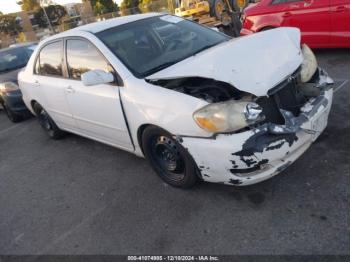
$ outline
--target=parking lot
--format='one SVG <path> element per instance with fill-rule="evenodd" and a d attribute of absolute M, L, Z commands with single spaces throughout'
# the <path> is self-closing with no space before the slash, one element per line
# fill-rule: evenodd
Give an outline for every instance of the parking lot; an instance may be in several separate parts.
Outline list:
<path fill-rule="evenodd" d="M 278 176 L 263 183 L 247 187 L 238 187 L 201 183 L 191 190 L 179 190 L 166 185 L 154 173 L 146 161 L 131 154 L 75 135 L 69 135 L 62 140 L 54 141 L 48 138 L 34 118 L 15 125 L 9 122 L 0 110 L 0 254 L 218 254 L 350 254 L 350 50 L 316 50 L 319 63 L 336 80 L 334 100 L 328 127 L 316 142 L 299 160 Z"/>

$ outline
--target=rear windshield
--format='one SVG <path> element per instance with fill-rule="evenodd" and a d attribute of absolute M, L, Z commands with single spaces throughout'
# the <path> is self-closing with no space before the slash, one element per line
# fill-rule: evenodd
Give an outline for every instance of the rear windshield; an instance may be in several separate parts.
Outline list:
<path fill-rule="evenodd" d="M 109 29 L 96 34 L 101 40 L 125 65 L 135 76 L 141 78 L 152 74 L 193 55 L 229 39 L 230 37 L 218 32 L 190 21 L 174 16 L 166 15 L 144 19 Z"/>
<path fill-rule="evenodd" d="M 34 51 L 35 45 L 30 46 L 20 47 L 19 47 L 8 49 L 1 51 L 0 52 L 0 73 L 3 73 L 18 69 L 25 67 L 33 51 Z"/>

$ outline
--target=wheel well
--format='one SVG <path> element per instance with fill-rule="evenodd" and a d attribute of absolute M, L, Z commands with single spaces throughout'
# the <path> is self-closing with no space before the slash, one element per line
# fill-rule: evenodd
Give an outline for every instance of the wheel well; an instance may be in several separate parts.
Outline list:
<path fill-rule="evenodd" d="M 144 131 L 148 126 L 153 126 L 150 124 L 144 124 L 142 125 L 138 128 L 137 135 L 138 144 L 143 154 L 144 154 L 143 148 L 142 145 L 142 135 Z"/>
<path fill-rule="evenodd" d="M 32 111 L 36 113 L 34 107 L 35 104 L 38 103 L 36 100 L 32 100 L 30 103 L 32 110 Z"/>
<path fill-rule="evenodd" d="M 143 154 L 144 154 L 143 148 L 142 145 L 142 135 L 145 129 L 148 127 L 152 126 L 160 129 L 165 131 L 171 135 L 173 135 L 170 132 L 163 128 L 162 128 L 159 126 L 151 124 L 142 124 L 138 129 L 137 134 L 137 138 L 139 146 Z"/>

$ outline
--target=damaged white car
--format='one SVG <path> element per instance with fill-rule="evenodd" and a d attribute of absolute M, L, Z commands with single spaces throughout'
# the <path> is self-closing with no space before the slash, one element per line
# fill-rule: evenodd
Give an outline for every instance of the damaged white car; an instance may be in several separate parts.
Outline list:
<path fill-rule="evenodd" d="M 187 20 L 164 14 L 147 14 L 123 17 L 86 25 L 51 37 L 41 42 L 31 58 L 25 70 L 19 74 L 19 83 L 26 105 L 37 117 L 42 126 L 52 138 L 59 138 L 66 130 L 146 157 L 155 171 L 165 182 L 178 187 L 190 187 L 198 180 L 242 186 L 257 183 L 278 174 L 296 160 L 325 129 L 332 102 L 332 80 L 317 64 L 314 54 L 307 46 L 300 46 L 300 31 L 294 28 L 281 28 L 267 31 L 242 38 L 232 39 L 225 35 Z"/>

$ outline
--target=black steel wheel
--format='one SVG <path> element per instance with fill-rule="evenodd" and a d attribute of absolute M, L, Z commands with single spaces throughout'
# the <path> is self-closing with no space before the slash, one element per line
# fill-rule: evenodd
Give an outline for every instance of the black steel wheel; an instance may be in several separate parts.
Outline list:
<path fill-rule="evenodd" d="M 193 186 L 196 182 L 198 178 L 196 165 L 192 158 L 189 154 L 169 133 L 164 130 L 154 126 L 149 126 L 144 131 L 142 135 L 142 145 L 145 156 L 158 175 L 167 183 L 176 187 L 187 188 Z"/>
<path fill-rule="evenodd" d="M 20 122 L 22 120 L 22 116 L 17 114 L 10 109 L 6 104 L 2 104 L 2 106 L 6 115 L 10 121 L 12 121 L 14 123 Z"/>
<path fill-rule="evenodd" d="M 64 134 L 64 132 L 58 128 L 58 127 L 53 120 L 42 106 L 37 103 L 35 103 L 33 108 L 35 112 L 40 125 L 42 125 L 41 126 L 49 136 L 50 138 L 55 139 L 60 139 Z"/>

